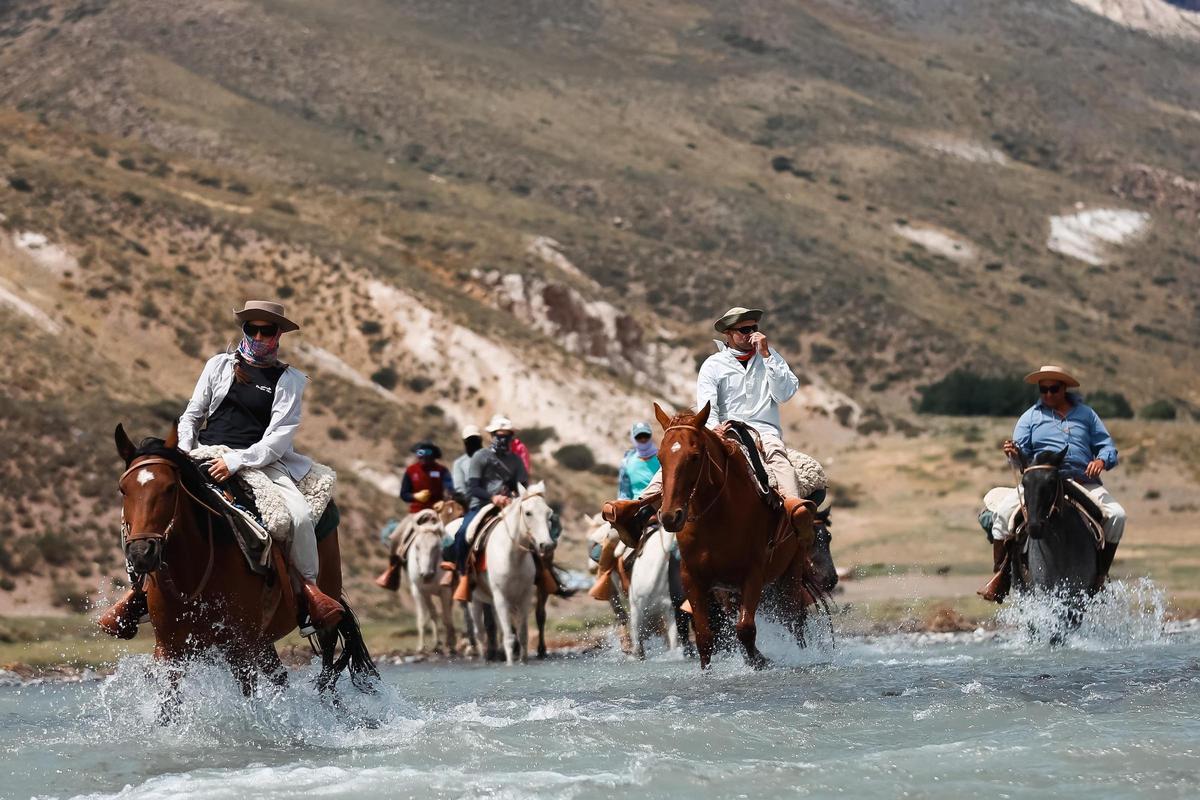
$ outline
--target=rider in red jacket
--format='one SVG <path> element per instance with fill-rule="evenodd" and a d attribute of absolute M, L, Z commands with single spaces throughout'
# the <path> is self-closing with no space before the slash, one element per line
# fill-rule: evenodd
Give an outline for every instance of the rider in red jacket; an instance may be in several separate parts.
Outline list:
<path fill-rule="evenodd" d="M 413 451 L 418 459 L 406 468 L 403 476 L 400 493 L 401 499 L 409 503 L 409 511 L 414 514 L 432 507 L 438 501 L 452 497 L 453 487 L 451 471 L 439 461 L 442 455 L 440 449 L 433 442 L 423 441 L 414 446 Z"/>

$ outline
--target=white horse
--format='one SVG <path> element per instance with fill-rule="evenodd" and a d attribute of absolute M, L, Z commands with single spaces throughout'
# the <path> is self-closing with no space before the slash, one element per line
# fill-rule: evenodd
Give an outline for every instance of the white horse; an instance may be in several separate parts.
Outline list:
<path fill-rule="evenodd" d="M 670 554 L 675 542 L 675 535 L 658 525 L 647 537 L 633 565 L 630 577 L 629 600 L 629 623 L 633 654 L 638 660 L 645 657 L 644 644 L 651 628 L 660 624 L 665 628 L 668 647 L 674 653 L 681 645 L 676 620 L 676 612 L 671 596 L 669 581 Z"/>
<path fill-rule="evenodd" d="M 425 628 L 429 625 L 434 641 L 434 651 L 454 652 L 456 636 L 453 621 L 452 587 L 443 585 L 440 579 L 443 541 L 446 534 L 445 528 L 437 513 L 429 508 L 418 513 L 412 523 L 411 542 L 408 547 L 405 571 L 407 575 L 415 608 L 419 652 L 425 652 Z M 435 596 L 441 603 L 441 627 L 437 624 L 433 604 Z"/>
<path fill-rule="evenodd" d="M 507 664 L 512 665 L 518 656 L 523 664 L 528 660 L 528 617 L 532 606 L 536 568 L 532 554 L 548 557 L 556 547 L 550 533 L 552 512 L 544 497 L 544 481 L 527 488 L 518 485 L 518 495 L 503 511 L 486 544 L 486 578 L 479 581 L 472 594 L 471 611 L 477 636 L 485 629 L 486 604 L 492 606 L 502 635 Z"/>

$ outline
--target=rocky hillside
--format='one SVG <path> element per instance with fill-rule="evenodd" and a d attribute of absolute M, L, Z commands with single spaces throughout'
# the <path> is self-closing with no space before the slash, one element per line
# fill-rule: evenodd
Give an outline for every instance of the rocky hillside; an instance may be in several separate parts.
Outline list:
<path fill-rule="evenodd" d="M 0 326 L 9 346 L 0 368 L 0 590 L 38 579 L 78 593 L 115 566 L 112 425 L 123 418 L 138 433 L 161 433 L 181 407 L 204 358 L 232 339 L 229 309 L 247 296 L 280 296 L 305 326 L 286 354 L 313 377 L 302 446 L 341 471 L 359 573 L 369 572 L 373 530 L 390 511 L 395 466 L 417 435 L 452 441 L 456 427 L 504 410 L 539 442 L 538 471 L 552 477 L 570 518 L 608 492 L 629 419 L 647 416 L 650 399 L 685 403 L 711 318 L 733 302 L 769 308 L 771 335 L 805 379 L 794 422 L 804 430 L 878 431 L 904 425 L 916 387 L 957 366 L 1006 373 L 1043 360 L 1067 360 L 1093 385 L 1200 410 L 1200 381 L 1192 356 L 1200 338 L 1200 81 L 1200 46 L 1189 37 L 1132 23 L 1132 5 L 1165 9 L 1189 26 L 1198 17 L 1181 5 L 1041 0 L 965 4 L 940 0 L 613 2 L 305 0 L 39 0 L 0 3 Z M 587 445 L 600 465 L 569 474 L 550 455 L 566 444 Z"/>

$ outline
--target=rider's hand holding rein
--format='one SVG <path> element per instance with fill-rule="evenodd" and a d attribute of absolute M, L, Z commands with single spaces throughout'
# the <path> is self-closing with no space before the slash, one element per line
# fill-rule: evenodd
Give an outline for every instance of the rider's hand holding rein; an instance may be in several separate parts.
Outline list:
<path fill-rule="evenodd" d="M 496 494 L 492 496 L 491 499 L 492 504 L 501 508 L 506 507 L 511 502 L 511 498 L 505 495 Z"/>
<path fill-rule="evenodd" d="M 217 458 L 210 462 L 208 469 L 209 473 L 217 483 L 224 483 L 231 477 L 231 473 L 227 464 L 223 458 Z"/>
<path fill-rule="evenodd" d="M 1001 446 L 1005 455 L 1011 458 L 1018 458 L 1018 449 L 1015 443 L 1012 439 L 1005 439 Z"/>
<path fill-rule="evenodd" d="M 1099 477 L 1099 475 L 1106 469 L 1105 462 L 1101 459 L 1098 458 L 1088 463 L 1085 469 L 1086 476 L 1094 479 Z"/>

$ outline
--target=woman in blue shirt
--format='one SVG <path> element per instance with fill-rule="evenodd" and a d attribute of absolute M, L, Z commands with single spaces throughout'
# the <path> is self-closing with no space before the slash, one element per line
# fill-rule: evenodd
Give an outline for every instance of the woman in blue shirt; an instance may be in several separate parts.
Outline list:
<path fill-rule="evenodd" d="M 660 469 L 657 446 L 653 440 L 651 426 L 640 420 L 631 426 L 630 437 L 634 447 L 626 452 L 619 467 L 618 482 L 618 500 L 638 499 Z M 618 542 L 615 536 L 602 543 L 596 581 L 589 593 L 592 598 L 607 601 L 611 596 L 610 578 L 615 561 L 615 550 Z"/>

